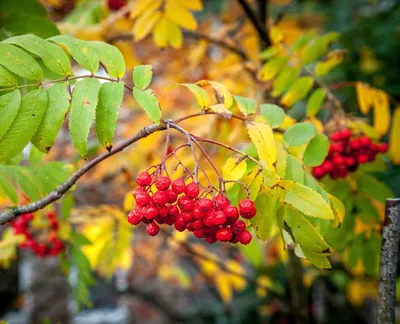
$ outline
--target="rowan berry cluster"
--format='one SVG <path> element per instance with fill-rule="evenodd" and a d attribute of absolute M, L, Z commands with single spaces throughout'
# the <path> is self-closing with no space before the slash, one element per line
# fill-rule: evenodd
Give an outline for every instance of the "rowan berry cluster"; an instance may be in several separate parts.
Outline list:
<path fill-rule="evenodd" d="M 246 244 L 250 243 L 252 236 L 250 232 L 246 230 L 246 225 L 244 221 L 239 219 L 239 215 L 246 219 L 252 219 L 256 214 L 256 208 L 253 201 L 246 198 L 239 203 L 239 208 L 231 204 L 225 194 L 219 193 L 211 199 L 205 197 L 205 192 L 201 193 L 199 185 L 194 182 L 186 184 L 182 178 L 171 182 L 170 178 L 166 176 L 153 177 L 147 172 L 142 172 L 137 177 L 136 181 L 139 187 L 132 192 L 136 202 L 136 206 L 128 215 L 129 224 L 136 225 L 142 222 L 147 224 L 146 231 L 151 236 L 157 235 L 159 231 L 159 225 L 164 224 L 175 227 L 180 232 L 187 230 L 191 232 L 198 238 L 203 238 L 210 244 L 219 241 Z M 157 191 L 152 192 L 153 184 Z"/>
<path fill-rule="evenodd" d="M 41 240 L 38 240 L 32 232 L 30 224 L 34 217 L 33 213 L 24 214 L 20 216 L 15 220 L 11 222 L 11 226 L 12 226 L 15 234 L 21 234 L 25 236 L 25 241 L 19 245 L 20 247 L 29 249 L 35 254 L 42 258 L 49 256 L 55 256 L 61 253 L 64 249 L 64 243 L 58 238 L 58 234 L 59 226 L 58 222 L 53 211 L 49 211 L 46 215 L 48 219 L 49 225 L 51 231 L 50 235 L 46 235 L 47 237 L 46 243 Z"/>
<path fill-rule="evenodd" d="M 346 177 L 349 172 L 354 172 L 360 164 L 364 164 L 375 160 L 376 155 L 380 153 L 384 153 L 388 150 L 388 146 L 385 142 L 379 144 L 372 142 L 368 136 L 353 136 L 352 131 L 347 128 L 340 131 L 334 132 L 330 135 L 331 142 L 328 155 L 323 163 L 319 166 L 313 168 L 313 173 L 314 177 L 319 179 L 328 174 L 329 174 L 332 179 L 342 178 Z"/>

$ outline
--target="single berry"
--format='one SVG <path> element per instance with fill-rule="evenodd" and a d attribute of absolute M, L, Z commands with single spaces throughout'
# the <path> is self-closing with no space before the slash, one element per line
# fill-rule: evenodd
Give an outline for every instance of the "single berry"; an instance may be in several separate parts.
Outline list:
<path fill-rule="evenodd" d="M 360 146 L 363 147 L 369 147 L 371 143 L 371 142 L 370 138 L 366 136 L 363 136 L 359 138 Z"/>
<path fill-rule="evenodd" d="M 199 195 L 200 191 L 199 187 L 198 186 L 195 182 L 192 182 L 188 184 L 185 189 L 185 195 L 191 198 L 195 198 Z"/>
<path fill-rule="evenodd" d="M 225 224 L 227 220 L 227 218 L 224 212 L 222 211 L 217 211 L 212 214 L 212 220 L 214 225 L 216 226 Z"/>
<path fill-rule="evenodd" d="M 175 217 L 177 217 L 179 214 L 179 210 L 177 206 L 175 205 L 171 205 L 169 206 L 168 207 L 168 215 Z"/>
<path fill-rule="evenodd" d="M 230 203 L 228 199 L 224 195 L 220 194 L 214 198 L 214 201 L 216 205 L 220 210 L 224 210 Z"/>
<path fill-rule="evenodd" d="M 382 143 L 380 144 L 379 144 L 378 148 L 378 152 L 383 153 L 387 152 L 388 148 L 388 144 L 386 143 Z"/>
<path fill-rule="evenodd" d="M 212 244 L 216 242 L 217 240 L 216 236 L 214 235 L 207 235 L 205 239 L 207 242 L 207 243 Z"/>
<path fill-rule="evenodd" d="M 165 206 L 160 206 L 158 209 L 158 215 L 162 218 L 164 218 L 168 216 L 169 211 L 169 207 L 164 205 Z"/>
<path fill-rule="evenodd" d="M 337 169 L 338 175 L 338 177 L 342 178 L 346 177 L 348 173 L 348 169 L 346 167 L 342 166 Z"/>
<path fill-rule="evenodd" d="M 213 217 L 213 213 L 211 213 L 207 215 L 203 218 L 203 222 L 205 226 L 209 227 L 213 227 L 214 225 Z"/>
<path fill-rule="evenodd" d="M 135 190 L 133 194 L 137 205 L 140 206 L 144 206 L 148 205 L 151 201 L 151 198 L 149 194 L 143 190 L 142 191 L 138 190 L 143 188 L 139 188 L 137 189 Z"/>
<path fill-rule="evenodd" d="M 149 224 L 146 227 L 146 231 L 148 235 L 152 236 L 156 236 L 158 233 L 160 228 L 159 227 L 156 223 L 153 222 Z"/>
<path fill-rule="evenodd" d="M 329 173 L 333 168 L 333 162 L 329 160 L 325 160 L 327 161 L 324 161 L 320 167 L 321 167 L 324 172 L 325 173 Z"/>
<path fill-rule="evenodd" d="M 203 218 L 204 214 L 200 209 L 199 207 L 195 205 L 195 206 L 192 211 L 193 217 L 198 219 Z"/>
<path fill-rule="evenodd" d="M 168 197 L 165 191 L 156 191 L 153 196 L 153 202 L 158 205 L 161 206 L 162 206 L 166 205 L 168 201 Z"/>
<path fill-rule="evenodd" d="M 243 199 L 239 204 L 240 215 L 245 218 L 248 219 L 250 219 L 256 215 L 256 209 L 254 203 L 254 202 L 249 199 Z"/>
<path fill-rule="evenodd" d="M 135 207 L 135 209 L 129 212 L 128 215 L 128 222 L 132 225 L 137 225 L 142 221 L 143 217 L 142 213 L 139 213 L 137 209 Z"/>
<path fill-rule="evenodd" d="M 313 167 L 312 173 L 315 178 L 318 179 L 322 178 L 325 174 L 325 172 L 323 168 L 321 167 L 315 167 L 314 169 Z"/>
<path fill-rule="evenodd" d="M 200 229 L 204 227 L 204 225 L 202 221 L 203 220 L 197 219 L 195 220 L 194 220 L 190 223 L 192 228 L 195 230 Z"/>
<path fill-rule="evenodd" d="M 186 224 L 182 225 L 179 225 L 176 221 L 174 225 L 175 229 L 179 232 L 182 232 L 186 230 Z"/>
<path fill-rule="evenodd" d="M 239 214 L 237 209 L 236 207 L 232 205 L 228 205 L 224 210 L 224 215 L 225 213 L 226 217 L 231 218 L 235 220 L 237 220 L 239 218 Z"/>
<path fill-rule="evenodd" d="M 175 222 L 175 226 L 182 228 L 185 228 L 186 230 L 187 222 L 183 219 L 182 215 L 178 215 L 176 218 Z"/>
<path fill-rule="evenodd" d="M 252 239 L 252 237 L 251 233 L 246 230 L 243 231 L 243 232 L 238 235 L 238 239 L 241 244 L 246 245 L 250 243 Z"/>
<path fill-rule="evenodd" d="M 196 203 L 197 207 L 203 212 L 205 213 L 213 209 L 213 203 L 210 199 L 206 198 L 200 198 Z"/>
<path fill-rule="evenodd" d="M 184 192 L 186 187 L 185 183 L 183 179 L 179 179 L 172 182 L 171 187 L 172 191 L 178 195 Z"/>
<path fill-rule="evenodd" d="M 345 162 L 347 166 L 351 167 L 357 164 L 357 162 L 355 158 L 353 157 L 349 156 L 345 158 Z"/>
<path fill-rule="evenodd" d="M 142 172 L 137 176 L 136 183 L 141 187 L 145 187 L 150 185 L 152 181 L 152 179 L 151 175 L 147 172 Z"/>
<path fill-rule="evenodd" d="M 168 217 L 164 218 L 166 224 L 170 225 L 170 226 L 174 224 L 176 220 L 176 216 L 173 214 L 169 214 Z"/>
<path fill-rule="evenodd" d="M 231 227 L 233 234 L 239 234 L 245 230 L 246 229 L 246 225 L 244 221 L 242 220 L 237 220 Z"/>
<path fill-rule="evenodd" d="M 342 140 L 346 140 L 350 138 L 352 135 L 352 133 L 350 129 L 347 128 L 340 131 L 340 136 Z"/>
<path fill-rule="evenodd" d="M 157 178 L 156 177 L 155 184 L 156 188 L 161 191 L 164 191 L 168 189 L 171 183 L 170 178 L 165 176 L 161 176 Z"/>
<path fill-rule="evenodd" d="M 339 143 L 334 143 L 336 144 L 331 144 L 330 147 L 330 153 L 342 153 L 344 151 L 344 147 L 343 144 Z"/>
<path fill-rule="evenodd" d="M 330 137 L 332 141 L 339 141 L 343 138 L 341 138 L 341 134 L 338 132 L 333 132 Z"/>
<path fill-rule="evenodd" d="M 192 212 L 187 212 L 183 211 L 182 213 L 181 211 L 181 215 L 183 219 L 186 223 L 190 222 L 194 219 L 193 218 Z"/>
<path fill-rule="evenodd" d="M 369 159 L 368 156 L 369 155 L 364 154 L 360 154 L 358 157 L 358 163 L 362 164 L 367 163 Z"/>
<path fill-rule="evenodd" d="M 216 233 L 216 238 L 220 241 L 225 241 L 223 242 L 230 241 L 231 239 L 233 234 L 232 233 L 231 229 L 230 229 L 227 227 L 221 227 Z"/>
<path fill-rule="evenodd" d="M 193 208 L 195 203 L 194 203 L 193 199 L 190 198 L 186 196 L 180 196 L 178 200 L 178 205 L 181 211 L 192 211 Z"/>
<path fill-rule="evenodd" d="M 361 146 L 360 141 L 359 139 L 354 139 L 352 140 L 351 140 L 349 144 L 351 149 L 355 151 L 359 150 Z"/>
<path fill-rule="evenodd" d="M 346 162 L 344 157 L 340 155 L 337 155 L 333 157 L 333 164 L 335 165 L 342 166 L 340 165 L 345 165 Z"/>
<path fill-rule="evenodd" d="M 153 219 L 157 217 L 159 213 L 158 208 L 154 205 L 149 205 L 145 207 L 144 206 L 143 212 L 143 216 L 147 219 Z"/>
<path fill-rule="evenodd" d="M 176 202 L 178 197 L 176 193 L 175 193 L 170 189 L 169 188 L 166 192 L 168 199 L 168 203 L 172 204 L 172 203 Z"/>
<path fill-rule="evenodd" d="M 202 238 L 206 235 L 205 234 L 203 229 L 195 229 L 197 230 L 193 231 L 193 234 L 198 238 Z"/>

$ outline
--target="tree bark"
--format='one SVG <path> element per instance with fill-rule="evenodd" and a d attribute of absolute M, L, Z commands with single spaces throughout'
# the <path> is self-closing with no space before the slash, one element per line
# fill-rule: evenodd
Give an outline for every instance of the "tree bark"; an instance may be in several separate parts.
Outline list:
<path fill-rule="evenodd" d="M 386 206 L 385 217 L 382 238 L 382 244 L 380 256 L 380 272 L 379 277 L 378 300 L 376 320 L 376 324 L 386 324 L 395 322 L 395 309 L 396 287 L 397 265 L 399 249 L 400 235 L 400 198 L 395 199 L 386 199 Z"/>

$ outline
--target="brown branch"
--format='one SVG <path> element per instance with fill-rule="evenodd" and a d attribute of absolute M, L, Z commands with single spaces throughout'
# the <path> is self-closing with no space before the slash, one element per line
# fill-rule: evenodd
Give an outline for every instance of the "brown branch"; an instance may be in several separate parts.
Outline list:
<path fill-rule="evenodd" d="M 266 25 L 263 26 L 263 24 L 251 8 L 249 4 L 244 0 L 238 0 L 238 2 L 241 6 L 244 11 L 256 30 L 260 38 L 264 43 L 264 48 L 271 46 L 271 41 L 266 28 Z"/>
<path fill-rule="evenodd" d="M 103 154 L 93 159 L 76 172 L 67 180 L 46 196 L 39 200 L 26 205 L 14 207 L 5 207 L 0 213 L 0 226 L 12 220 L 19 215 L 35 212 L 60 199 L 81 177 L 95 166 L 104 160 L 123 150 L 130 145 L 141 139 L 146 137 L 155 132 L 165 130 L 167 126 L 163 125 L 151 125 L 143 128 L 134 136 L 124 141 L 109 152 Z"/>
<path fill-rule="evenodd" d="M 382 244 L 380 256 L 380 268 L 377 309 L 376 322 L 378 324 L 395 323 L 396 284 L 398 255 L 399 251 L 400 235 L 400 198 L 395 199 L 387 199 L 386 202 L 385 218 L 382 237 Z"/>

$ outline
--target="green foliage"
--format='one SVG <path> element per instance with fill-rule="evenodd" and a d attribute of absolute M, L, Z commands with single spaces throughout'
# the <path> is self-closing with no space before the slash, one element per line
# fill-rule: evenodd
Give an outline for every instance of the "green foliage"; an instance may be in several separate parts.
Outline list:
<path fill-rule="evenodd" d="M 123 77 L 125 73 L 125 62 L 122 54 L 116 47 L 106 43 L 97 41 L 92 41 L 88 44 L 94 48 L 97 53 L 99 60 L 101 64 L 105 69 L 108 74 L 112 77 L 118 78 L 118 79 Z"/>
<path fill-rule="evenodd" d="M 304 153 L 303 160 L 303 164 L 310 167 L 317 166 L 321 165 L 325 159 L 328 153 L 330 144 L 327 136 L 323 134 L 318 133 L 311 140 L 308 144 Z"/>
<path fill-rule="evenodd" d="M 264 104 L 260 105 L 261 113 L 264 119 L 272 128 L 276 128 L 278 127 L 283 123 L 285 116 L 283 109 L 276 105 L 270 104 Z"/>
<path fill-rule="evenodd" d="M 326 90 L 322 88 L 319 88 L 312 93 L 308 100 L 307 105 L 306 112 L 307 110 L 307 116 L 315 116 L 320 110 L 325 100 L 326 94 Z"/>
<path fill-rule="evenodd" d="M 308 143 L 316 134 L 316 130 L 314 125 L 310 123 L 298 123 L 294 125 L 287 129 L 284 135 L 283 140 L 286 147 L 297 146 L 299 146 Z"/>
<path fill-rule="evenodd" d="M 7 94 L 0 97 L 0 117 L 1 115 L 0 123 L 0 140 L 2 139 L 9 129 L 18 113 L 19 108 L 21 103 L 21 93 L 17 90 L 15 90 L 11 93 Z"/>
<path fill-rule="evenodd" d="M 133 73 L 133 78 L 134 84 L 139 90 L 143 90 L 147 88 L 150 83 L 152 79 L 152 66 L 150 65 L 141 65 L 135 67 Z"/>
<path fill-rule="evenodd" d="M 156 124 L 160 124 L 162 115 L 158 100 L 157 99 L 154 93 L 151 89 L 148 89 L 143 91 L 135 87 L 133 90 L 133 94 L 136 100 L 139 104 L 144 110 L 150 119 Z"/>
<path fill-rule="evenodd" d="M 256 100 L 249 98 L 247 98 L 235 95 L 233 97 L 238 107 L 240 112 L 245 116 L 255 113 L 257 110 L 257 104 Z"/>

